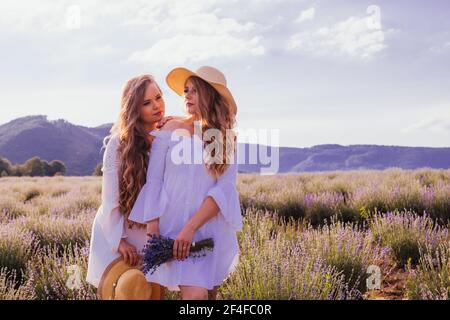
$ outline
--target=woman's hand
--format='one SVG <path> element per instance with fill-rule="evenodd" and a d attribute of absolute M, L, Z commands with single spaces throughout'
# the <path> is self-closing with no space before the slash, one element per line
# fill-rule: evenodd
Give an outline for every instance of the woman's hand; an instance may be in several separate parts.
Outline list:
<path fill-rule="evenodd" d="M 157 124 L 156 128 L 159 129 L 163 127 L 167 122 L 173 119 L 182 119 L 185 117 L 177 116 L 166 116 L 168 117 L 163 117 Z"/>
<path fill-rule="evenodd" d="M 190 248 L 191 245 L 194 237 L 195 231 L 194 229 L 186 225 L 185 225 L 181 232 L 178 235 L 174 242 L 173 251 L 173 255 L 175 259 L 179 260 L 183 260 L 188 257 Z"/>
<path fill-rule="evenodd" d="M 140 258 L 135 247 L 127 242 L 125 238 L 122 238 L 119 245 L 118 250 L 118 251 L 122 256 L 125 262 L 126 263 L 132 266 L 136 266 L 139 262 Z"/>
<path fill-rule="evenodd" d="M 159 129 L 165 125 L 166 123 L 167 122 L 173 119 L 175 117 L 171 116 L 166 116 L 168 117 L 163 117 L 157 124 L 156 128 Z"/>

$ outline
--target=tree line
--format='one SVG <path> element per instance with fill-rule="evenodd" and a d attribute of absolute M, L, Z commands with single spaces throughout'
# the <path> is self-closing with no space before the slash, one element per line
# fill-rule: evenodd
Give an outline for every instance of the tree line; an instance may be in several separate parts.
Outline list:
<path fill-rule="evenodd" d="M 13 165 L 7 158 L 0 157 L 0 177 L 11 176 L 45 176 L 66 175 L 66 167 L 64 163 L 59 160 L 55 160 L 48 162 L 38 157 L 34 157 L 28 160 L 21 164 Z"/>

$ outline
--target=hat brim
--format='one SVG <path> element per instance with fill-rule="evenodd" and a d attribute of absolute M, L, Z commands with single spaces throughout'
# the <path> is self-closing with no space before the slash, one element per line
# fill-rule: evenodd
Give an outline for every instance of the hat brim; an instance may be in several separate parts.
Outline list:
<path fill-rule="evenodd" d="M 237 111 L 237 106 L 232 94 L 229 89 L 225 86 L 221 84 L 210 81 L 206 79 L 194 72 L 186 68 L 182 67 L 176 67 L 170 71 L 166 77 L 166 82 L 171 89 L 180 96 L 183 96 L 185 84 L 188 78 L 192 76 L 196 76 L 202 79 L 207 82 L 217 90 L 220 95 L 226 99 L 233 114 L 236 115 Z"/>
<path fill-rule="evenodd" d="M 102 300 L 110 300 L 114 299 L 114 287 L 118 280 L 121 275 L 128 270 L 133 269 L 138 269 L 138 267 L 133 267 L 125 263 L 122 257 L 118 257 L 118 258 L 112 261 L 105 270 L 102 275 L 97 291 L 98 298 Z"/>

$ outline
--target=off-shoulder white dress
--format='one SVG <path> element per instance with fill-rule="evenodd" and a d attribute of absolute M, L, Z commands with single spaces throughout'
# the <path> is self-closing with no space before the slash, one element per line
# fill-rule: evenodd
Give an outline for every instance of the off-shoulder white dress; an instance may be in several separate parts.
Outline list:
<path fill-rule="evenodd" d="M 101 207 L 99 207 L 93 222 L 91 233 L 87 275 L 86 280 L 97 288 L 103 272 L 112 261 L 120 256 L 118 248 L 121 238 L 126 238 L 129 243 L 135 246 L 138 251 L 141 251 L 146 241 L 146 230 L 135 225 L 131 229 L 127 226 L 123 215 L 120 213 L 118 201 L 119 197 L 118 175 L 119 161 L 117 155 L 117 149 L 119 145 L 119 138 L 115 134 L 108 142 L 103 156 L 102 197 Z"/>
<path fill-rule="evenodd" d="M 174 260 L 160 266 L 153 274 L 149 272 L 146 276 L 148 281 L 158 283 L 166 287 L 170 290 L 179 290 L 179 285 L 186 285 L 197 286 L 209 289 L 221 284 L 235 268 L 238 262 L 239 252 L 236 232 L 242 229 L 242 218 L 238 192 L 236 188 L 237 170 L 237 153 L 235 153 L 234 163 L 229 166 L 222 176 L 216 179 L 209 175 L 202 160 L 198 161 L 198 156 L 203 150 L 202 139 L 196 135 L 189 137 L 180 135 L 175 132 L 154 130 L 149 133 L 155 137 L 152 143 L 147 174 L 147 182 L 142 189 L 129 216 L 130 220 L 143 223 L 159 217 L 160 234 L 175 239 L 186 223 L 197 211 L 205 199 L 210 196 L 214 199 L 220 209 L 219 213 L 207 222 L 196 231 L 193 242 L 208 238 L 213 238 L 215 243 L 213 251 L 208 251 L 205 256 L 197 258 L 188 258 L 182 261 Z M 191 154 L 191 161 L 179 162 L 180 150 L 183 145 L 183 151 Z M 197 161 L 193 161 L 196 153 Z"/>

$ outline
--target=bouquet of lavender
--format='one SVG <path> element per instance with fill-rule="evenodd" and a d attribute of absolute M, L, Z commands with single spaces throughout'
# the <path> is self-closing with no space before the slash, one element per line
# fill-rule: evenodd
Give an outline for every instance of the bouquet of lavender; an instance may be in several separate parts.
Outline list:
<path fill-rule="evenodd" d="M 150 270 L 152 275 L 154 272 L 160 265 L 173 259 L 173 250 L 174 240 L 164 236 L 153 234 L 144 247 L 142 253 L 143 254 L 142 261 L 142 270 L 146 275 Z M 194 258 L 204 256 L 206 255 L 206 250 L 212 250 L 214 246 L 214 242 L 212 238 L 208 238 L 191 244 L 188 256 Z"/>

